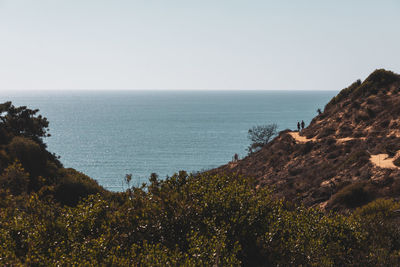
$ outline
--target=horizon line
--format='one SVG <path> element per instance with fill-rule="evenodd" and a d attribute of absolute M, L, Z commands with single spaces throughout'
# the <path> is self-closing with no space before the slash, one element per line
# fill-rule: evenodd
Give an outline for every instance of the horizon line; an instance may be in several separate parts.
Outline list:
<path fill-rule="evenodd" d="M 210 89 L 206 89 L 208 88 L 203 89 L 199 88 L 193 89 L 177 89 L 165 88 L 143 89 L 136 89 L 116 88 L 112 89 L 106 88 L 87 88 L 75 89 L 77 88 L 71 89 L 57 89 L 53 88 L 51 89 L 47 88 L 43 89 L 36 88 L 32 89 L 28 89 L 0 89 L 0 92 L 26 92 L 49 91 L 53 92 L 77 91 L 122 91 L 130 92 L 128 91 L 183 91 L 187 92 L 192 91 L 211 91 L 209 92 L 216 91 L 317 91 L 315 92 L 322 91 L 339 91 L 343 89 L 334 90 L 332 89 L 249 89 L 237 88 L 231 89 L 233 88 L 228 88 L 216 89 L 218 88 Z"/>

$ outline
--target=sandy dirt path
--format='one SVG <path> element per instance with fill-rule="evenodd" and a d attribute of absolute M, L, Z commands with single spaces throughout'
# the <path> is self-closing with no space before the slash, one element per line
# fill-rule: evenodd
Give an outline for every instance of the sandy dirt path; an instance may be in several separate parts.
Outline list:
<path fill-rule="evenodd" d="M 371 163 L 378 167 L 383 168 L 396 169 L 400 169 L 400 167 L 397 166 L 393 164 L 394 158 L 389 158 L 388 154 L 380 154 L 376 155 L 371 155 L 370 158 Z M 301 143 L 305 143 L 309 141 L 314 141 L 314 142 L 318 141 L 318 139 L 314 137 L 315 138 L 307 138 L 304 136 L 300 136 L 300 132 L 289 132 L 289 133 L 296 141 L 297 142 Z M 351 137 L 348 137 L 344 138 L 340 138 L 335 140 L 340 143 L 345 142 L 352 140 L 354 140 L 355 139 Z M 365 140 L 365 136 L 358 139 L 360 139 Z"/>
<path fill-rule="evenodd" d="M 300 133 L 298 132 L 289 132 L 289 133 L 297 142 L 301 143 L 305 143 L 309 141 L 316 141 L 318 140 L 314 137 L 315 138 L 307 138 L 304 136 L 300 136 Z"/>
<path fill-rule="evenodd" d="M 400 168 L 393 163 L 394 158 L 389 158 L 388 154 L 380 154 L 376 155 L 371 155 L 370 160 L 375 166 L 383 168 L 396 169 L 400 169 Z"/>
<path fill-rule="evenodd" d="M 289 132 L 289 133 L 297 142 L 301 143 L 305 143 L 309 141 L 317 141 L 319 140 L 315 137 L 311 138 L 307 138 L 304 136 L 300 136 L 300 133 L 298 132 Z M 340 143 L 345 142 L 356 139 L 351 137 L 350 137 L 347 137 L 343 138 L 339 138 L 335 140 Z M 365 137 L 362 137 L 358 139 L 366 140 L 365 139 Z"/>

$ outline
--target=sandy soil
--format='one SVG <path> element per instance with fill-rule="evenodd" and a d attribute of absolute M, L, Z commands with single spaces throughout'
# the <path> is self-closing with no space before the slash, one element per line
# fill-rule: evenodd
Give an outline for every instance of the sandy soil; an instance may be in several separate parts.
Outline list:
<path fill-rule="evenodd" d="M 314 137 L 315 138 L 307 138 L 304 136 L 300 136 L 300 133 L 298 132 L 289 132 L 289 133 L 297 142 L 301 143 L 305 143 L 309 141 L 317 141 L 318 139 Z M 348 137 L 344 137 L 346 138 L 340 138 L 335 140 L 338 142 L 344 142 L 349 141 L 354 139 L 356 138 Z M 358 139 L 360 139 L 364 140 L 365 138 L 366 137 L 362 137 Z"/>
<path fill-rule="evenodd" d="M 355 139 L 351 137 L 344 137 L 346 138 L 341 138 L 337 139 L 337 142 L 341 142 L 340 143 L 348 141 Z"/>
<path fill-rule="evenodd" d="M 390 158 L 389 159 L 388 154 L 379 154 L 377 155 L 371 155 L 370 160 L 375 166 L 383 168 L 398 169 L 400 169 L 400 168 L 395 165 L 394 164 L 393 162 L 394 158 Z"/>
<path fill-rule="evenodd" d="M 289 132 L 289 133 L 297 142 L 301 143 L 305 143 L 309 141 L 316 141 L 318 140 L 314 137 L 315 138 L 307 138 L 304 136 L 300 136 L 300 133 L 298 132 Z"/>
<path fill-rule="evenodd" d="M 370 160 L 375 166 L 382 168 L 396 169 L 400 169 L 400 167 L 397 166 L 393 164 L 394 158 L 389 158 L 387 154 L 379 154 L 377 155 L 371 155 Z M 305 143 L 309 141 L 317 141 L 316 137 L 312 138 L 307 138 L 304 136 L 300 136 L 300 132 L 291 132 L 289 133 L 297 142 L 301 143 Z M 336 140 L 336 141 L 340 143 L 348 141 L 355 139 L 351 137 L 347 137 L 345 138 L 340 138 Z M 365 140 L 365 136 L 358 139 L 360 139 Z"/>
<path fill-rule="evenodd" d="M 321 203 L 320 202 L 319 207 L 320 209 L 325 210 L 326 207 L 328 203 L 328 201 L 325 201 Z"/>

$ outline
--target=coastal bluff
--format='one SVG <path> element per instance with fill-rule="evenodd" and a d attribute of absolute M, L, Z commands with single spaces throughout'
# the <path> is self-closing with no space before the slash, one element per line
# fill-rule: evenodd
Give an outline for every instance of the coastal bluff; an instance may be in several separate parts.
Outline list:
<path fill-rule="evenodd" d="M 260 151 L 250 154 L 246 157 L 234 163 L 229 163 L 211 171 L 218 173 L 232 173 L 255 178 L 259 186 L 268 186 L 272 188 L 276 196 L 308 206 L 315 206 L 325 209 L 343 210 L 357 208 L 375 199 L 388 197 L 399 199 L 400 193 L 400 75 L 379 68 L 371 74 L 362 82 L 358 80 L 343 90 L 326 105 L 323 111 L 312 120 L 309 126 L 300 132 L 288 130 L 281 131 L 276 138 L 263 147 Z"/>

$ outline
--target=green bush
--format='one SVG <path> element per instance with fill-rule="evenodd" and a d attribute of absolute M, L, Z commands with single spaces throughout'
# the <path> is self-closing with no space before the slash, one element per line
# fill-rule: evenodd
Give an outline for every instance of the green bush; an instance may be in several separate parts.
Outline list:
<path fill-rule="evenodd" d="M 359 183 L 354 183 L 344 187 L 338 192 L 333 196 L 331 203 L 333 207 L 343 206 L 347 208 L 354 208 L 359 207 L 369 202 L 374 199 L 374 195 L 364 182 L 357 182 Z"/>
<path fill-rule="evenodd" d="M 303 207 L 299 207 L 292 211 L 282 211 L 279 215 L 279 219 L 274 221 L 269 232 L 265 235 L 263 239 L 266 251 L 271 255 L 272 261 L 274 266 L 341 266 L 358 264 L 356 259 L 360 251 L 362 239 L 362 234 L 352 221 L 343 216 L 330 214 L 327 215 L 315 209 L 308 209 Z"/>
<path fill-rule="evenodd" d="M 9 145 L 7 147 L 9 151 L 9 155 L 15 160 L 20 161 L 23 166 L 29 174 L 33 176 L 37 176 L 43 173 L 46 168 L 47 157 L 47 153 L 41 148 L 39 144 L 29 139 L 22 137 L 18 136 L 13 138 Z"/>
<path fill-rule="evenodd" d="M 11 194 L 16 195 L 17 195 L 28 192 L 29 180 L 29 176 L 25 171 L 22 166 L 18 161 L 16 161 L 6 169 L 0 177 L 0 187 L 6 190 L 9 190 Z"/>
<path fill-rule="evenodd" d="M 59 202 L 64 205 L 68 205 L 73 206 L 77 204 L 80 200 L 85 198 L 90 195 L 100 193 L 104 193 L 105 191 L 96 181 L 85 175 L 72 169 L 60 169 L 58 180 L 56 182 L 54 193 L 54 198 Z"/>
<path fill-rule="evenodd" d="M 324 213 L 318 210 L 298 206 L 272 198 L 271 191 L 266 188 L 255 189 L 251 180 L 238 176 L 214 175 L 191 175 L 181 172 L 162 181 L 153 177 L 150 184 L 110 197 L 102 193 L 88 195 L 74 206 L 61 206 L 49 199 L 42 199 L 34 193 L 15 196 L 0 191 L 0 257 L 5 265 L 33 265 L 37 266 L 66 265 L 156 266 L 161 265 L 186 266 L 240 266 L 352 266 L 356 265 L 375 266 L 380 264 L 397 265 L 399 261 L 398 228 L 396 223 L 396 214 L 399 204 L 393 201 L 376 201 L 348 216 L 331 213 Z M 347 187 L 344 191 L 354 192 L 358 190 Z M 75 177 L 76 181 L 87 179 Z"/>
<path fill-rule="evenodd" d="M 363 249 L 365 251 L 370 251 L 370 254 L 366 256 L 360 264 L 372 266 L 399 266 L 400 246 L 400 233 L 398 223 L 400 203 L 390 199 L 378 199 L 358 209 L 352 214 L 352 219 L 357 222 L 358 225 L 364 236 Z"/>

